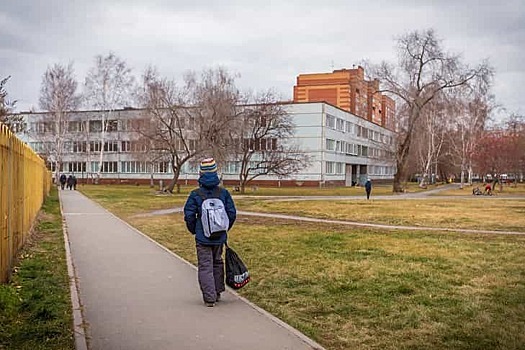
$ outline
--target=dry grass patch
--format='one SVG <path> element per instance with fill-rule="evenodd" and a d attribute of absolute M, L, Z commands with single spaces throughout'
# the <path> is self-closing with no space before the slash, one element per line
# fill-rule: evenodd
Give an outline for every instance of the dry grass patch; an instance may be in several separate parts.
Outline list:
<path fill-rule="evenodd" d="M 505 185 L 501 187 L 497 185 L 494 193 L 496 197 L 501 196 L 525 196 L 525 185 L 521 184 L 516 185 Z M 465 196 L 472 197 L 472 191 L 474 187 L 479 187 L 481 191 L 484 191 L 483 184 L 476 184 L 473 186 L 466 186 L 462 189 L 458 188 L 444 191 L 435 195 L 442 196 Z"/>
<path fill-rule="evenodd" d="M 525 239 L 520 237 L 446 234 L 430 234 L 423 232 L 406 232 L 384 233 L 380 231 L 351 229 L 334 225 L 308 224 L 277 220 L 246 218 L 241 216 L 230 235 L 230 241 L 249 266 L 253 279 L 240 293 L 244 296 L 315 339 L 329 349 L 452 349 L 481 349 L 494 348 L 519 349 L 525 347 L 525 335 L 520 330 L 525 327 L 525 253 Z M 132 224 L 190 262 L 195 263 L 194 239 L 186 230 L 180 213 L 168 216 L 130 219 Z"/>
<path fill-rule="evenodd" d="M 467 199 L 453 198 L 449 200 L 441 199 L 380 200 L 364 201 L 347 200 L 313 201 L 297 201 L 275 202 L 263 200 L 248 202 L 244 201 L 237 203 L 240 209 L 249 211 L 278 213 L 336 220 L 377 223 L 379 224 L 474 229 L 493 230 L 525 231 L 525 199 L 498 199 L 490 197 Z"/>

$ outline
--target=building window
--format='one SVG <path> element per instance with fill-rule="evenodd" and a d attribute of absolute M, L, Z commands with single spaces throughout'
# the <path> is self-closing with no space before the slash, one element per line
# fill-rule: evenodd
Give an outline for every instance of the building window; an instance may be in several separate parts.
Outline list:
<path fill-rule="evenodd" d="M 114 132 L 118 131 L 118 121 L 116 120 L 108 120 L 106 123 L 106 131 L 109 132 Z"/>
<path fill-rule="evenodd" d="M 117 162 L 115 161 L 111 162 L 102 162 L 102 172 L 105 173 L 114 173 L 118 172 Z"/>
<path fill-rule="evenodd" d="M 130 152 L 131 150 L 131 145 L 130 141 L 121 141 L 121 151 L 124 152 Z"/>
<path fill-rule="evenodd" d="M 90 144 L 90 151 L 93 152 L 100 152 L 102 148 L 101 147 L 101 142 L 99 141 L 91 141 Z"/>
<path fill-rule="evenodd" d="M 66 171 L 73 173 L 84 172 L 86 172 L 86 162 L 68 162 L 70 163 L 66 163 L 65 166 Z"/>
<path fill-rule="evenodd" d="M 344 167 L 344 163 L 339 162 L 337 163 L 336 164 L 336 172 L 337 174 L 341 174 L 345 173 L 343 171 Z"/>
<path fill-rule="evenodd" d="M 230 162 L 226 162 L 224 169 L 224 173 L 229 174 L 238 174 L 240 170 L 240 164 L 239 162 L 229 161 Z"/>
<path fill-rule="evenodd" d="M 90 120 L 89 123 L 89 131 L 92 132 L 101 132 L 102 130 L 102 121 L 98 120 Z"/>
<path fill-rule="evenodd" d="M 330 139 L 326 139 L 326 149 L 332 151 L 334 151 L 336 146 L 335 140 Z"/>
<path fill-rule="evenodd" d="M 329 174 L 334 174 L 335 172 L 335 162 L 331 162 L 327 161 L 326 164 L 326 173 Z"/>
<path fill-rule="evenodd" d="M 337 121 L 336 128 L 337 130 L 343 132 L 345 132 L 345 121 L 341 119 L 337 118 L 336 123 Z"/>
<path fill-rule="evenodd" d="M 84 123 L 81 121 L 70 121 L 68 124 L 68 131 L 71 132 L 80 132 L 84 131 Z"/>
<path fill-rule="evenodd" d="M 104 151 L 107 152 L 118 152 L 118 142 L 116 141 L 109 141 L 104 143 Z"/>
<path fill-rule="evenodd" d="M 336 127 L 336 118 L 334 116 L 327 114 L 326 117 L 326 127 L 333 129 L 337 128 Z"/>
<path fill-rule="evenodd" d="M 159 162 L 155 164 L 155 172 L 158 173 L 170 173 L 171 167 L 169 166 L 169 162 Z"/>
<path fill-rule="evenodd" d="M 147 163 L 146 162 L 134 161 L 122 161 L 121 164 L 121 172 L 126 173 L 150 173 L 151 166 Z"/>
<path fill-rule="evenodd" d="M 70 150 L 74 153 L 85 153 L 87 150 L 87 142 L 85 141 L 74 141 L 76 142 L 72 142 L 72 150 Z"/>

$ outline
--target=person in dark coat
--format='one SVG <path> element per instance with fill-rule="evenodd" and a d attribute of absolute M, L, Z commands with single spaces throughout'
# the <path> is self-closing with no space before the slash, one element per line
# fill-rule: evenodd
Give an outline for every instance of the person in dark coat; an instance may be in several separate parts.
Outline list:
<path fill-rule="evenodd" d="M 224 263 L 222 258 L 223 246 L 227 241 L 227 231 L 222 232 L 218 238 L 210 239 L 205 236 L 201 219 L 202 204 L 205 199 L 212 198 L 219 198 L 224 204 L 226 213 L 229 220 L 228 232 L 233 225 L 236 219 L 236 209 L 232 198 L 229 192 L 225 189 L 219 186 L 220 180 L 217 174 L 217 166 L 213 158 L 207 158 L 202 161 L 200 165 L 199 188 L 191 192 L 184 206 L 184 219 L 188 230 L 195 236 L 197 257 L 198 261 L 198 280 L 205 305 L 210 307 L 214 306 L 216 302 L 220 300 L 220 293 L 225 291 L 224 268 Z"/>
<path fill-rule="evenodd" d="M 64 189 L 67 179 L 67 178 L 65 174 L 61 174 L 59 180 L 62 191 Z"/>
<path fill-rule="evenodd" d="M 365 189 L 367 197 L 367 200 L 371 199 L 370 198 L 371 191 L 372 189 L 372 185 L 371 180 L 372 179 L 368 178 L 365 184 Z"/>
<path fill-rule="evenodd" d="M 73 175 L 69 175 L 69 177 L 67 179 L 67 188 L 70 190 L 74 189 L 73 188 L 74 178 L 73 180 Z"/>

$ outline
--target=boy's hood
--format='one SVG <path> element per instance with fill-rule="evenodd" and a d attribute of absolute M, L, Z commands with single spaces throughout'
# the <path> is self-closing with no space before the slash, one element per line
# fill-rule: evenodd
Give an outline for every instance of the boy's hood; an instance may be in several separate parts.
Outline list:
<path fill-rule="evenodd" d="M 212 188 L 220 184 L 220 180 L 216 172 L 207 172 L 205 173 L 204 173 L 200 176 L 198 181 L 201 186 L 207 188 Z"/>

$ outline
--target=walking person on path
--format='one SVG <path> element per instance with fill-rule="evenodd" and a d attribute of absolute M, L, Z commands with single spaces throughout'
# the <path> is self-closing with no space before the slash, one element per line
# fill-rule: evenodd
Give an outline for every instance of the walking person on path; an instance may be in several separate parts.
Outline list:
<path fill-rule="evenodd" d="M 73 189 L 73 185 L 74 181 L 73 176 L 71 173 L 67 179 L 67 187 L 70 191 L 71 190 Z"/>
<path fill-rule="evenodd" d="M 372 189 L 372 185 L 371 180 L 372 179 L 368 178 L 365 184 L 365 187 L 367 199 L 368 201 L 370 198 L 371 191 Z"/>
<path fill-rule="evenodd" d="M 61 174 L 59 178 L 60 185 L 62 190 L 64 190 L 65 185 L 67 180 L 67 178 L 65 174 Z"/>
<path fill-rule="evenodd" d="M 217 166 L 213 158 L 206 158 L 200 163 L 199 176 L 199 188 L 191 192 L 184 206 L 184 219 L 188 230 L 195 236 L 198 265 L 198 279 L 204 302 L 206 306 L 213 307 L 216 302 L 220 300 L 220 293 L 225 291 L 224 264 L 222 256 L 223 246 L 227 241 L 227 232 L 233 225 L 236 219 L 236 209 L 232 198 L 229 192 L 225 189 L 219 186 L 220 180 L 217 174 Z M 219 198 L 222 202 L 229 222 L 226 230 L 219 232 L 208 237 L 203 226 L 202 213 L 203 211 L 202 206 L 204 201 L 211 198 Z"/>

